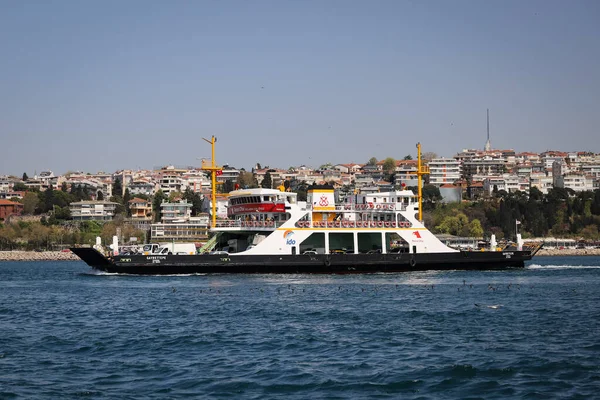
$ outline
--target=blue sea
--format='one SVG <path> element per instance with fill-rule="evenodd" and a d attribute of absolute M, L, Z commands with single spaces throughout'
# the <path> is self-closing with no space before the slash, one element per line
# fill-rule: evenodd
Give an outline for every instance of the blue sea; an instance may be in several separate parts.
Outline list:
<path fill-rule="evenodd" d="M 115 398 L 124 399 L 206 398 L 225 399 L 389 399 L 507 399 L 583 399 L 600 398 L 600 257 L 538 257 L 521 270 L 428 272 L 347 276 L 265 275 L 124 276 L 95 273 L 82 262 L 0 262 L 0 398 L 47 399 Z"/>

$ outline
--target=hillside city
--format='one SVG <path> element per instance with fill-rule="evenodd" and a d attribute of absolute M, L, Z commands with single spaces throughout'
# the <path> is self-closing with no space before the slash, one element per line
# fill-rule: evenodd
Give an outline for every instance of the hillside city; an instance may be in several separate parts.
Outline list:
<path fill-rule="evenodd" d="M 109 237 L 104 224 L 127 232 L 121 235 L 141 241 L 201 241 L 207 238 L 209 228 L 211 183 L 210 173 L 198 167 L 183 167 L 170 165 L 149 170 L 120 170 L 113 173 L 69 172 L 63 175 L 56 175 L 51 171 L 44 171 L 31 177 L 0 176 L 0 223 L 38 221 L 47 226 L 87 227 L 79 237 L 69 241 L 91 242 L 91 236 L 102 232 Z M 424 153 L 423 160 L 430 172 L 425 181 L 424 200 L 428 196 L 441 203 L 449 204 L 480 200 L 503 194 L 528 194 L 533 191 L 545 196 L 553 189 L 560 188 L 571 194 L 597 191 L 600 187 L 600 155 L 585 151 L 579 152 L 547 151 L 540 153 L 490 149 L 489 140 L 484 150 L 464 150 L 451 157 L 439 157 L 433 153 Z M 382 160 L 372 158 L 365 163 L 327 164 L 314 169 L 304 166 L 281 169 L 257 165 L 250 171 L 226 165 L 217 173 L 217 218 L 227 218 L 227 193 L 238 188 L 260 187 L 277 188 L 298 192 L 300 200 L 311 184 L 331 184 L 336 190 L 336 196 L 341 199 L 358 192 L 383 192 L 417 187 L 417 161 L 409 155 L 400 160 L 389 158 Z M 476 229 L 462 232 L 473 235 L 484 234 Z M 11 238 L 5 238 L 4 243 L 11 243 Z M 597 227 L 591 236 L 597 235 Z"/>

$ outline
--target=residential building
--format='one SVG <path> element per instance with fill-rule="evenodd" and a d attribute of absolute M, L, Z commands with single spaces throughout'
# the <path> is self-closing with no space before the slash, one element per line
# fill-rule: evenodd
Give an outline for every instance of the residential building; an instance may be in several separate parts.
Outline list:
<path fill-rule="evenodd" d="M 456 159 L 450 158 L 437 158 L 429 161 L 429 183 L 433 185 L 440 186 L 448 184 L 451 184 L 460 178 L 460 163 Z"/>
<path fill-rule="evenodd" d="M 5 193 L 11 191 L 14 184 L 13 180 L 6 176 L 2 176 L 1 178 L 0 176 L 0 193 Z"/>
<path fill-rule="evenodd" d="M 169 173 L 165 172 L 162 177 L 160 181 L 160 188 L 167 198 L 170 194 L 174 192 L 182 192 L 185 188 L 182 182 L 182 179 L 180 175 L 173 173 Z"/>
<path fill-rule="evenodd" d="M 192 204 L 187 202 L 186 200 L 182 200 L 174 203 L 167 202 L 165 201 L 160 205 L 161 209 L 161 222 L 165 223 L 169 223 L 177 221 L 184 221 L 189 219 L 191 215 Z"/>
<path fill-rule="evenodd" d="M 583 191 L 590 191 L 594 190 L 594 183 L 595 179 L 593 177 L 589 177 L 582 173 L 578 172 L 572 172 L 560 175 L 554 177 L 554 187 L 565 188 L 571 189 L 578 192 Z"/>
<path fill-rule="evenodd" d="M 463 162 L 461 175 L 466 178 L 475 176 L 476 175 L 494 175 L 501 174 L 506 172 L 506 160 L 499 158 L 489 158 L 485 157 L 487 158 L 468 160 Z"/>
<path fill-rule="evenodd" d="M 585 174 L 596 178 L 600 178 L 600 163 L 585 163 L 580 166 L 580 171 Z"/>
<path fill-rule="evenodd" d="M 82 201 L 78 202 L 74 202 L 69 204 L 72 220 L 91 220 L 108 221 L 113 219 L 118 203 L 107 201 Z"/>
<path fill-rule="evenodd" d="M 0 220 L 3 220 L 7 218 L 12 215 L 21 215 L 23 211 L 23 204 L 17 202 L 9 201 L 11 200 L 0 199 Z"/>
<path fill-rule="evenodd" d="M 208 214 L 202 214 L 197 217 L 191 217 L 186 221 L 166 223 L 151 224 L 151 237 L 153 242 L 199 242 L 207 240 L 209 229 L 209 218 Z"/>
<path fill-rule="evenodd" d="M 137 220 L 151 220 L 152 216 L 152 203 L 148 200 L 143 199 L 139 198 L 135 198 L 129 201 L 129 207 L 132 219 Z"/>
<path fill-rule="evenodd" d="M 175 203 L 163 202 L 161 205 L 161 223 L 151 224 L 151 237 L 153 241 L 203 241 L 207 239 L 209 226 L 209 214 L 203 213 L 196 217 L 191 217 L 191 212 L 192 204 L 184 200 Z"/>
<path fill-rule="evenodd" d="M 518 192 L 516 191 L 528 192 L 530 183 L 528 178 L 519 176 L 515 174 L 501 174 L 503 175 L 492 176 L 488 176 L 482 179 L 483 183 L 484 191 L 488 194 L 492 194 L 495 188 L 499 191 L 505 191 L 511 193 Z"/>
<path fill-rule="evenodd" d="M 544 194 L 547 194 L 549 190 L 553 188 L 553 179 L 552 175 L 544 172 L 534 172 L 529 176 L 530 182 L 530 188 L 534 187 Z"/>
<path fill-rule="evenodd" d="M 128 188 L 131 196 L 142 195 L 150 196 L 154 195 L 156 189 L 156 185 L 151 182 L 146 180 L 138 179 L 138 180 L 131 181 L 127 187 Z"/>

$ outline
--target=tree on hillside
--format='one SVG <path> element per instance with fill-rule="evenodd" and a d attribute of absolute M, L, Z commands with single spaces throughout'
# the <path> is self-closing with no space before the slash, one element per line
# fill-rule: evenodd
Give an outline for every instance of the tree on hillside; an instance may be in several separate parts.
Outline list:
<path fill-rule="evenodd" d="M 125 191 L 123 198 L 123 203 L 125 210 L 126 215 L 127 217 L 131 217 L 131 213 L 129 201 L 132 199 L 131 196 L 130 192 L 128 188 L 126 188 Z"/>
<path fill-rule="evenodd" d="M 13 191 L 28 191 L 28 187 L 22 182 L 16 182 L 13 186 Z"/>
<path fill-rule="evenodd" d="M 66 193 L 67 192 L 68 192 L 67 188 L 67 184 L 66 182 L 62 182 L 61 187 L 61 191 Z"/>
<path fill-rule="evenodd" d="M 121 179 L 118 175 L 114 180 L 113 185 L 112 194 L 116 196 L 122 196 L 123 194 L 123 188 L 122 184 Z"/>
<path fill-rule="evenodd" d="M 396 170 L 396 163 L 395 159 L 389 157 L 385 159 L 383 166 L 383 170 L 386 174 L 391 175 L 393 176 Z"/>
<path fill-rule="evenodd" d="M 377 158 L 373 157 L 371 157 L 367 163 L 367 165 L 373 166 L 377 164 L 378 161 Z"/>
<path fill-rule="evenodd" d="M 54 201 L 55 201 L 54 195 L 54 191 L 52 185 L 49 185 L 47 189 L 44 193 L 44 205 L 43 212 L 47 212 L 53 210 Z"/>
<path fill-rule="evenodd" d="M 307 199 L 307 193 L 309 185 L 304 181 L 303 181 L 296 187 L 297 199 L 299 201 L 306 201 Z"/>
<path fill-rule="evenodd" d="M 191 188 L 188 187 L 183 194 L 183 200 L 184 198 L 187 202 L 192 204 L 192 215 L 197 215 L 201 213 L 202 207 L 202 203 L 203 203 L 201 195 L 198 193 L 193 192 Z"/>
<path fill-rule="evenodd" d="M 409 154 L 407 155 L 402 159 L 405 160 L 413 160 L 413 157 Z"/>
<path fill-rule="evenodd" d="M 96 197 L 98 201 L 102 201 L 104 200 L 104 196 L 102 191 L 98 191 L 97 195 Z"/>
<path fill-rule="evenodd" d="M 23 210 L 24 214 L 30 215 L 34 214 L 35 211 L 38 206 L 39 202 L 39 198 L 37 194 L 32 192 L 27 192 L 24 196 L 22 201 L 23 203 Z"/>
<path fill-rule="evenodd" d="M 160 206 L 165 198 L 164 192 L 163 191 L 159 189 L 154 195 L 152 203 L 153 214 L 154 218 L 154 222 L 156 222 L 160 221 L 161 208 Z"/>
<path fill-rule="evenodd" d="M 593 201 L 591 205 L 591 211 L 593 215 L 600 215 L 600 190 L 595 190 L 594 193 L 594 197 Z"/>
<path fill-rule="evenodd" d="M 169 194 L 168 199 L 169 202 L 174 202 L 178 200 L 178 199 L 182 199 L 183 197 L 182 193 L 178 191 L 174 191 Z"/>
<path fill-rule="evenodd" d="M 440 191 L 438 187 L 434 185 L 429 184 L 424 186 L 422 192 L 424 209 L 433 209 L 436 203 L 442 200 L 442 195 L 441 197 Z"/>
<path fill-rule="evenodd" d="M 438 156 L 436 153 L 432 152 L 424 152 L 426 153 L 422 153 L 422 159 L 428 161 L 430 161 L 434 159 L 438 158 Z"/>
<path fill-rule="evenodd" d="M 478 219 L 473 219 L 469 224 L 469 236 L 471 237 L 475 237 L 480 238 L 478 237 L 483 237 L 484 232 L 481 223 Z"/>
<path fill-rule="evenodd" d="M 272 188 L 272 180 L 271 175 L 269 171 L 267 171 L 261 185 L 262 188 Z"/>
<path fill-rule="evenodd" d="M 24 182 L 28 180 L 28 176 L 26 172 L 24 172 L 22 177 L 22 181 Z"/>
<path fill-rule="evenodd" d="M 248 188 L 255 187 L 254 184 L 254 175 L 250 172 L 245 171 L 241 171 L 236 181 L 240 188 Z"/>

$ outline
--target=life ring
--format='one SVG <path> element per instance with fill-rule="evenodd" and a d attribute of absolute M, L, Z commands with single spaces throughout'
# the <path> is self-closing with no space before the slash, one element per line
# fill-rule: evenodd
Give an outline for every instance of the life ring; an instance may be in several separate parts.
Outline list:
<path fill-rule="evenodd" d="M 362 222 L 361 221 L 357 221 L 356 224 L 357 227 L 362 227 Z"/>
<path fill-rule="evenodd" d="M 297 224 L 298 227 L 304 227 L 304 221 L 299 221 Z"/>
<path fill-rule="evenodd" d="M 345 210 L 349 210 L 350 208 L 350 206 L 349 205 L 345 205 L 344 209 L 345 207 Z"/>
<path fill-rule="evenodd" d="M 377 209 L 381 209 L 381 205 L 379 204 L 377 204 L 376 207 Z"/>
<path fill-rule="evenodd" d="M 388 204 L 388 208 L 391 210 L 394 210 L 395 209 L 395 205 L 391 204 L 389 206 Z"/>
<path fill-rule="evenodd" d="M 388 221 L 385 222 L 385 227 L 390 227 L 390 222 Z"/>
<path fill-rule="evenodd" d="M 410 260 L 410 265 L 411 267 L 415 267 L 416 263 L 416 261 L 414 257 L 414 255 L 413 255 Z"/>
<path fill-rule="evenodd" d="M 374 205 L 371 201 L 369 204 L 369 209 L 373 209 L 374 207 Z"/>
<path fill-rule="evenodd" d="M 340 227 L 340 222 L 338 221 L 335 222 L 335 227 L 338 228 Z"/>
<path fill-rule="evenodd" d="M 391 226 L 395 228 L 396 226 L 396 222 L 391 222 Z"/>
<path fill-rule="evenodd" d="M 269 226 L 272 227 L 274 226 L 274 222 L 273 221 L 269 221 Z M 308 226 L 308 221 L 306 223 Z"/>
<path fill-rule="evenodd" d="M 371 227 L 376 227 L 377 225 L 376 221 L 371 221 Z"/>
<path fill-rule="evenodd" d="M 349 226 L 349 222 L 347 221 L 343 221 L 343 227 L 346 228 Z"/>
<path fill-rule="evenodd" d="M 383 225 L 383 221 L 378 221 L 377 224 L 378 227 L 383 227 L 384 223 Z"/>
<path fill-rule="evenodd" d="M 355 222 L 351 221 L 349 222 L 349 226 L 353 228 L 355 226 Z"/>
<path fill-rule="evenodd" d="M 330 259 L 327 256 L 324 260 L 324 264 L 326 267 L 330 267 L 331 263 Z"/>

